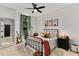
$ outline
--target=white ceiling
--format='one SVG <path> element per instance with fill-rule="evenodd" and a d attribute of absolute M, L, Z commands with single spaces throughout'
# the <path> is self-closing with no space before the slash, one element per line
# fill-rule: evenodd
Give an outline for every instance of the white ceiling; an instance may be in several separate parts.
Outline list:
<path fill-rule="evenodd" d="M 32 8 L 33 7 L 31 3 L 0 3 L 0 5 L 10 8 L 14 9 L 21 13 L 28 15 L 34 16 L 38 16 L 43 15 L 50 12 L 54 12 L 56 10 L 66 7 L 70 5 L 72 5 L 72 3 L 37 3 L 37 6 L 43 6 L 44 4 L 45 8 L 40 10 L 44 13 L 40 13 L 38 12 L 32 13 L 32 10 L 26 9 L 24 8 Z"/>

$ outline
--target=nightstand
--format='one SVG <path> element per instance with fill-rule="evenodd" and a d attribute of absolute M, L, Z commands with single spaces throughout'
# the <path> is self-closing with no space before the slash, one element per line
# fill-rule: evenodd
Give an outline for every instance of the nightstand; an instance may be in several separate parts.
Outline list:
<path fill-rule="evenodd" d="M 61 49 L 69 50 L 70 46 L 69 45 L 69 39 L 64 39 L 58 38 L 57 40 L 57 44 L 58 48 L 63 48 Z"/>

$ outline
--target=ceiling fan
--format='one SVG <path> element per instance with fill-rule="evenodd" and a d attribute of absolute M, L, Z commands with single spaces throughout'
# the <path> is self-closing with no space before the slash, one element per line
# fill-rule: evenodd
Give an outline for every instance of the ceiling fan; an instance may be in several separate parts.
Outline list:
<path fill-rule="evenodd" d="M 37 11 L 41 13 L 43 12 L 40 10 L 38 10 L 46 7 L 44 6 L 37 7 L 37 4 L 33 3 L 32 4 L 33 8 L 24 8 L 27 9 L 33 9 L 32 13 L 36 12 Z"/>

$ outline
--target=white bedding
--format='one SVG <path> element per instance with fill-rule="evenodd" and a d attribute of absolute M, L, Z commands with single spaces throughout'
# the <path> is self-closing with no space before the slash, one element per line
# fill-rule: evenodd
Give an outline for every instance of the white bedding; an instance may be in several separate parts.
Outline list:
<path fill-rule="evenodd" d="M 37 37 L 39 37 L 43 39 L 43 40 L 47 40 L 49 43 L 51 50 L 51 52 L 53 48 L 57 46 L 56 39 L 58 38 L 44 38 L 40 36 Z"/>
<path fill-rule="evenodd" d="M 51 51 L 52 51 L 53 48 L 56 47 L 56 38 L 54 38 L 50 40 L 49 39 L 47 40 L 49 43 Z"/>
<path fill-rule="evenodd" d="M 48 41 L 50 48 L 51 52 L 57 45 L 56 40 L 58 38 L 44 38 L 40 36 L 36 36 L 44 40 Z M 37 44 L 31 41 L 27 40 L 28 45 L 29 43 L 33 43 L 32 46 L 34 47 L 38 47 L 38 45 L 35 45 Z M 29 39 L 36 40 L 37 42 L 37 38 L 29 37 Z M 45 50 L 43 47 L 43 55 L 45 55 Z M 41 47 L 39 48 L 37 48 L 37 50 L 41 49 Z M 38 41 L 40 41 L 39 39 Z M 44 47 L 44 45 L 42 46 Z"/>

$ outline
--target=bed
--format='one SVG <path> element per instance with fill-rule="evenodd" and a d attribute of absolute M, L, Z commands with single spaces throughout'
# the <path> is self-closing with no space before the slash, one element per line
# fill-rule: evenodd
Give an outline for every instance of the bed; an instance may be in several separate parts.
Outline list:
<path fill-rule="evenodd" d="M 58 36 L 58 30 L 56 29 L 44 29 L 44 32 L 50 32 L 53 37 L 54 38 L 44 38 L 40 36 L 28 36 L 30 37 L 26 40 L 26 44 L 32 48 L 36 50 L 39 50 L 41 52 L 41 56 L 49 56 L 50 55 L 52 50 L 57 46 L 56 41 L 56 40 Z"/>

